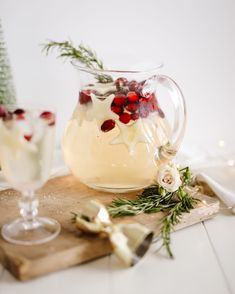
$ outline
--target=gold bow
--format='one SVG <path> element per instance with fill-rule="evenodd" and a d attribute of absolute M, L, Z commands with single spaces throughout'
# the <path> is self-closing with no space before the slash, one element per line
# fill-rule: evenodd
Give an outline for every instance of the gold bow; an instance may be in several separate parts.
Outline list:
<path fill-rule="evenodd" d="M 91 200 L 86 202 L 82 209 L 80 213 L 75 215 L 75 223 L 78 229 L 84 232 L 89 233 L 97 234 L 101 233 L 105 233 L 109 239 L 113 249 L 113 252 L 123 261 L 125 265 L 132 266 L 136 264 L 144 255 L 148 249 L 152 241 L 153 237 L 153 232 L 148 229 L 142 225 L 137 223 L 123 224 L 113 224 L 110 219 L 108 212 L 104 205 L 99 202 L 95 200 Z"/>

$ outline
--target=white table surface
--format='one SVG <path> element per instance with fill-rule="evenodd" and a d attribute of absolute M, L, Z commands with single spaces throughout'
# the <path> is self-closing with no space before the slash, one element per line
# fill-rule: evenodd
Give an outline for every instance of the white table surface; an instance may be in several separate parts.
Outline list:
<path fill-rule="evenodd" d="M 235 244 L 235 215 L 222 203 L 220 213 L 212 219 L 197 224 L 172 234 L 172 248 L 175 256 L 174 260 L 167 258 L 164 251 L 157 252 L 159 244 L 152 244 L 151 248 L 145 257 L 134 268 L 126 268 L 117 260 L 115 256 L 108 256 L 91 262 L 58 272 L 33 280 L 25 282 L 19 282 L 6 270 L 0 264 L 0 294 L 55 293 L 94 293 L 94 291 L 98 291 L 103 294 L 126 293 L 145 293 L 143 292 L 168 294 L 173 293 L 190 293 L 220 294 L 235 293 L 235 280 L 233 276 L 235 272 L 234 252 Z M 60 151 L 58 150 L 55 157 L 55 170 L 62 166 L 61 155 Z M 235 173 L 235 167 L 229 168 L 229 171 L 234 170 Z M 2 186 L 3 182 L 0 178 L 0 183 Z"/>
<path fill-rule="evenodd" d="M 145 291 L 149 293 L 193 293 L 220 294 L 235 293 L 235 283 L 234 278 L 235 268 L 234 257 L 235 239 L 234 235 L 235 217 L 229 214 L 221 213 L 215 218 L 207 221 L 177 232 L 172 235 L 172 246 L 175 256 L 175 260 L 169 260 L 160 253 L 155 252 L 157 244 L 152 245 L 150 250 L 142 261 L 133 268 L 124 268 L 114 256 L 110 256 L 65 270 L 55 273 L 33 280 L 25 282 L 19 282 L 6 270 L 0 267 L 0 294 L 53 293 L 93 293 L 97 291 L 104 294 L 109 293 L 144 293 Z"/>
<path fill-rule="evenodd" d="M 46 57 L 42 54 L 40 46 L 46 39 L 63 40 L 70 38 L 77 44 L 82 41 L 96 50 L 106 64 L 124 64 L 131 59 L 135 61 L 152 60 L 165 62 L 166 66 L 163 72 L 175 78 L 182 87 L 186 100 L 188 111 L 188 125 L 183 147 L 188 153 L 188 158 L 193 159 L 193 151 L 202 151 L 201 159 L 213 151 L 216 158 L 220 151 L 212 150 L 222 138 L 227 142 L 226 157 L 234 159 L 235 140 L 234 131 L 235 117 L 234 112 L 235 106 L 234 91 L 235 77 L 234 73 L 235 63 L 235 0 L 176 0 L 172 1 L 152 0 L 101 0 L 97 1 L 59 0 L 42 0 L 38 1 L 26 0 L 0 0 L 0 12 L 19 101 L 30 103 L 36 101 L 46 105 L 49 101 L 58 108 L 58 120 L 59 138 L 77 100 L 77 77 L 70 64 L 59 62 L 54 55 Z M 16 281 L 9 273 L 0 266 L 0 294 L 57 293 L 109 293 L 154 293 L 165 294 L 170 293 L 220 294 L 235 293 L 235 216 L 223 210 L 217 217 L 172 234 L 172 248 L 175 254 L 175 260 L 170 260 L 155 252 L 157 244 L 152 246 L 146 257 L 132 269 L 124 269 L 113 255 L 24 283 Z M 227 185 L 234 187 L 234 175 Z M 215 164 L 212 157 L 210 163 Z"/>

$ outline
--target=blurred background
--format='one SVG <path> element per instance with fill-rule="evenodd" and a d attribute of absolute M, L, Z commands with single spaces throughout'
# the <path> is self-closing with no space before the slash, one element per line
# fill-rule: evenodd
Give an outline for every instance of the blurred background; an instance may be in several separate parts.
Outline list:
<path fill-rule="evenodd" d="M 235 119 L 235 96 L 233 91 L 235 84 L 235 0 L 147 0 L 143 1 L 125 0 L 102 0 L 96 1 L 86 0 L 20 0 L 0 0 L 0 15 L 10 58 L 18 100 L 27 103 L 39 102 L 43 104 L 50 103 L 57 107 L 58 113 L 58 142 L 76 103 L 78 94 L 78 77 L 76 72 L 70 64 L 57 59 L 56 54 L 51 54 L 47 57 L 42 53 L 40 44 L 45 43 L 49 39 L 60 41 L 70 38 L 76 44 L 82 42 L 94 49 L 103 60 L 105 64 L 127 64 L 131 61 L 139 63 L 150 60 L 156 64 L 160 61 L 164 61 L 164 67 L 160 72 L 172 76 L 181 87 L 186 99 L 188 114 L 188 124 L 182 148 L 189 151 L 196 149 L 217 151 L 220 147 L 228 148 L 227 152 L 232 153 L 235 149 L 235 137 L 234 133 Z"/>

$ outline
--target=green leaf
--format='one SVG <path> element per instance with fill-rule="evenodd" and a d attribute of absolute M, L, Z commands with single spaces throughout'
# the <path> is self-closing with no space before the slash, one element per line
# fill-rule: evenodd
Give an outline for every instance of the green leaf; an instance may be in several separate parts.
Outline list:
<path fill-rule="evenodd" d="M 183 213 L 189 213 L 192 208 L 193 210 L 194 204 L 198 201 L 190 196 L 184 189 L 187 183 L 188 185 L 192 179 L 192 177 L 188 167 L 180 170 L 182 180 L 182 184 L 177 191 L 173 192 L 168 192 L 162 187 L 156 184 L 154 184 L 144 189 L 141 194 L 137 196 L 137 198 L 133 200 L 129 200 L 124 198 L 120 198 L 114 199 L 108 207 L 108 211 L 112 217 L 116 217 L 137 215 L 141 213 L 152 213 L 165 212 L 166 214 L 163 218 L 161 222 L 161 227 L 160 234 L 163 242 L 163 246 L 166 250 L 170 258 L 173 258 L 173 254 L 170 247 L 171 241 L 170 236 L 174 226 L 179 223 L 182 217 Z"/>

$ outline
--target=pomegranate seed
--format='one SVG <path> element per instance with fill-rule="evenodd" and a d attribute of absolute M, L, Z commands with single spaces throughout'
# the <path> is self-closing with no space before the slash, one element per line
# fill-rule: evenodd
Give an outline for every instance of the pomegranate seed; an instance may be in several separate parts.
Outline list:
<path fill-rule="evenodd" d="M 32 135 L 24 135 L 25 140 L 30 141 L 32 139 Z"/>
<path fill-rule="evenodd" d="M 127 95 L 128 101 L 133 102 L 137 102 L 138 100 L 138 94 L 136 92 L 132 91 L 130 92 L 128 92 Z"/>
<path fill-rule="evenodd" d="M 119 114 L 123 112 L 123 111 L 122 107 L 117 106 L 113 105 L 115 106 L 111 106 L 111 109 L 114 113 Z"/>
<path fill-rule="evenodd" d="M 91 95 L 91 90 L 84 90 L 80 92 L 79 93 L 79 100 L 80 104 L 86 104 L 90 102 L 91 102 L 91 98 L 90 93 Z"/>
<path fill-rule="evenodd" d="M 131 119 L 135 121 L 135 120 L 139 119 L 139 113 L 132 113 L 131 115 Z"/>
<path fill-rule="evenodd" d="M 3 105 L 0 105 L 0 118 L 2 118 L 6 116 L 7 115 L 7 111 Z"/>
<path fill-rule="evenodd" d="M 126 110 L 130 112 L 134 112 L 138 109 L 138 105 L 135 103 L 131 103 L 126 106 Z"/>
<path fill-rule="evenodd" d="M 125 124 L 129 123 L 130 119 L 131 119 L 131 115 L 127 113 L 123 113 L 119 116 L 119 120 L 123 123 Z"/>
<path fill-rule="evenodd" d="M 139 83 L 135 81 L 131 81 L 128 86 L 129 86 L 129 90 L 132 91 L 138 91 L 139 87 Z"/>
<path fill-rule="evenodd" d="M 127 99 L 125 95 L 118 95 L 114 98 L 113 103 L 117 106 L 122 106 L 126 104 Z"/>
<path fill-rule="evenodd" d="M 111 119 L 104 121 L 102 125 L 101 124 L 101 129 L 103 132 L 107 132 L 111 130 L 115 127 L 115 121 Z"/>
<path fill-rule="evenodd" d="M 120 89 L 128 84 L 128 80 L 126 78 L 122 77 L 118 78 L 115 82 L 115 84 L 118 90 L 120 90 Z"/>
<path fill-rule="evenodd" d="M 158 109 L 158 113 L 161 118 L 164 118 L 165 116 L 164 112 L 159 108 Z"/>

